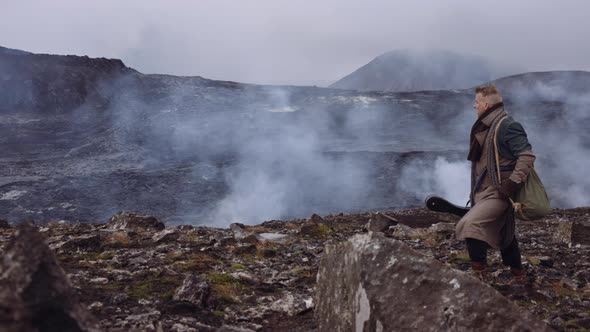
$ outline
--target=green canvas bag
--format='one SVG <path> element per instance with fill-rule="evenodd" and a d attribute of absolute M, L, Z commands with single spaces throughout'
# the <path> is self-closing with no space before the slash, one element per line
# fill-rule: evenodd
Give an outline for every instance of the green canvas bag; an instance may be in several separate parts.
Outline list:
<path fill-rule="evenodd" d="M 512 204 L 517 218 L 523 220 L 537 220 L 542 218 L 549 214 L 551 210 L 549 199 L 542 182 L 534 168 L 531 169 L 524 184 L 521 188 L 515 195 L 514 199 L 510 198 Z M 494 135 L 494 142 L 496 163 L 498 178 L 501 184 L 500 168 L 499 163 L 499 156 L 497 144 L 497 133 L 500 125 L 505 118 L 503 118 L 498 123 Z"/>

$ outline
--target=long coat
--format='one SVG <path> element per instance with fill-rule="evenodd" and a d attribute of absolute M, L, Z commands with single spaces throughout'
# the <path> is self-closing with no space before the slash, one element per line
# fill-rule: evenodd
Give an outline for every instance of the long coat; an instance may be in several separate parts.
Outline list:
<path fill-rule="evenodd" d="M 514 213 L 510 201 L 499 192 L 498 188 L 492 185 L 492 180 L 488 171 L 480 183 L 479 187 L 474 190 L 472 199 L 474 204 L 470 210 L 459 222 L 456 227 L 456 235 L 458 239 L 472 238 L 487 242 L 492 247 L 498 249 L 504 248 L 511 243 L 515 235 L 515 228 Z M 507 169 L 513 168 L 514 170 L 502 171 L 500 177 L 503 182 L 510 179 L 518 183 L 524 182 L 535 159 L 534 155 L 523 128 L 519 123 L 509 117 L 502 122 L 498 132 L 497 141 L 499 153 L 499 165 Z M 490 145 L 486 143 L 490 127 L 496 118 L 507 114 L 501 106 L 488 114 L 484 114 L 480 121 L 488 128 L 475 134 L 475 138 L 483 149 L 478 160 L 473 162 L 475 177 L 479 177 L 487 167 Z"/>

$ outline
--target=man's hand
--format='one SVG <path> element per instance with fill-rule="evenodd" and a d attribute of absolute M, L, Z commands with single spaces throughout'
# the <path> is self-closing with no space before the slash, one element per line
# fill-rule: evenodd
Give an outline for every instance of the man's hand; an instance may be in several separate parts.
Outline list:
<path fill-rule="evenodd" d="M 503 181 L 499 189 L 500 193 L 507 198 L 511 198 L 522 186 L 522 183 L 517 183 L 510 179 L 505 179 L 507 180 Z"/>

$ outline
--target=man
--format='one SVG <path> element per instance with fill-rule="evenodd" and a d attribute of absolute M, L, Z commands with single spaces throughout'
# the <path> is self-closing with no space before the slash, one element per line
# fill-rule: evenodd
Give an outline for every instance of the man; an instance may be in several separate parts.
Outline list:
<path fill-rule="evenodd" d="M 510 267 L 512 275 L 518 280 L 524 279 L 525 271 L 522 267 L 519 247 L 515 234 L 514 210 L 509 199 L 517 192 L 524 183 L 534 162 L 535 158 L 522 125 L 507 115 L 502 102 L 502 96 L 494 85 L 476 87 L 474 108 L 478 117 L 472 128 L 470 136 L 470 148 L 467 160 L 472 161 L 471 174 L 471 210 L 457 223 L 456 234 L 458 239 L 465 239 L 474 274 L 481 279 L 486 279 L 487 261 L 487 251 L 490 247 L 500 250 L 503 264 Z M 495 134 L 499 157 L 500 175 L 498 179 L 494 142 Z M 499 122 L 498 133 L 494 133 Z"/>

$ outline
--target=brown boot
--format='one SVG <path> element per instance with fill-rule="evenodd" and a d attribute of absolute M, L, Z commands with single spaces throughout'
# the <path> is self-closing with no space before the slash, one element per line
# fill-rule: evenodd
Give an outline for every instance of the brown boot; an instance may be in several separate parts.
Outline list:
<path fill-rule="evenodd" d="M 488 269 L 488 265 L 484 263 L 472 261 L 471 264 L 472 269 L 471 270 L 471 275 L 477 278 L 483 282 L 489 282 L 491 278 L 490 277 Z"/>

